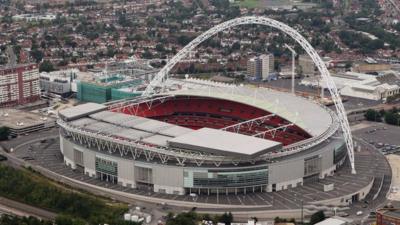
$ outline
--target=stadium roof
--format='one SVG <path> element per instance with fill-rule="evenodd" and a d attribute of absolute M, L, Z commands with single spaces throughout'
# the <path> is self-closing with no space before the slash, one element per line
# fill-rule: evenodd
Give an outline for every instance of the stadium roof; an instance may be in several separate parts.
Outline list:
<path fill-rule="evenodd" d="M 64 120 L 69 121 L 81 118 L 100 111 L 107 109 L 107 106 L 101 104 L 93 103 L 86 103 L 76 106 L 72 107 L 59 111 L 59 116 L 63 118 Z"/>
<path fill-rule="evenodd" d="M 202 128 L 169 140 L 168 141 L 169 146 L 186 149 L 202 151 L 217 154 L 232 156 L 247 157 L 251 156 L 252 157 L 282 148 L 282 144 L 278 142 L 273 141 L 231 132 L 208 128 Z"/>
<path fill-rule="evenodd" d="M 207 86 L 202 88 L 196 87 L 198 89 L 183 89 L 166 93 L 168 94 L 178 96 L 199 96 L 230 100 L 253 106 L 275 114 L 295 124 L 313 136 L 318 136 L 328 130 L 333 121 L 330 113 L 320 105 L 307 99 L 284 92 L 280 92 L 275 90 L 264 88 L 238 87 L 234 86 L 226 87 L 213 87 Z"/>
<path fill-rule="evenodd" d="M 114 136 L 136 141 L 167 147 L 167 141 L 177 136 L 187 133 L 192 132 L 192 129 L 187 128 L 151 119 L 115 112 L 105 111 L 101 111 L 78 119 L 70 122 L 71 125 L 90 131 Z"/>
<path fill-rule="evenodd" d="M 149 133 L 157 133 L 166 136 L 173 137 L 193 131 L 191 129 L 187 128 L 156 120 L 147 118 L 141 117 L 120 113 L 108 111 L 102 111 L 97 113 L 90 115 L 91 118 L 111 124 L 126 128 L 132 128 L 132 129 Z"/>

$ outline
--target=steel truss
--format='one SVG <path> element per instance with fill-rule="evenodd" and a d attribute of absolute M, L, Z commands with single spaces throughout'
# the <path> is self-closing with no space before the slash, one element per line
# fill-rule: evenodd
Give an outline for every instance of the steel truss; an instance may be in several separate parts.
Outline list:
<path fill-rule="evenodd" d="M 264 116 L 248 120 L 238 123 L 225 127 L 224 127 L 219 130 L 230 131 L 228 130 L 233 130 L 233 132 L 239 133 L 241 127 L 244 126 L 250 130 L 254 124 L 259 125 L 270 119 L 272 117 L 276 115 L 274 114 L 270 114 L 265 116 Z"/>
<path fill-rule="evenodd" d="M 355 174 L 354 153 L 354 147 L 350 127 L 346 115 L 346 113 L 336 86 L 325 64 L 310 43 L 298 32 L 284 23 L 265 17 L 248 16 L 250 17 L 242 17 L 230 20 L 213 27 L 196 38 L 178 52 L 157 74 L 147 87 L 143 94 L 145 96 L 151 95 L 155 93 L 155 87 L 162 87 L 161 90 L 164 90 L 164 83 L 167 78 L 170 71 L 177 63 L 183 59 L 200 44 L 216 34 L 227 29 L 241 25 L 254 24 L 259 25 L 263 25 L 275 28 L 283 32 L 292 38 L 307 52 L 317 67 L 330 93 L 336 108 L 338 119 L 342 129 L 353 174 Z"/>
<path fill-rule="evenodd" d="M 286 131 L 287 128 L 296 125 L 292 123 L 289 124 L 280 126 L 275 128 L 269 129 L 265 131 L 260 132 L 253 135 L 251 136 L 265 138 L 266 134 L 271 134 L 272 138 L 275 138 L 277 131 L 283 130 L 281 131 Z"/>

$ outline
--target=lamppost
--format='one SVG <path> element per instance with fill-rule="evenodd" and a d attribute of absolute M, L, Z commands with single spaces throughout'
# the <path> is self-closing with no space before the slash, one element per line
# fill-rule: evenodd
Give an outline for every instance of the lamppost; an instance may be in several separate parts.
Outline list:
<path fill-rule="evenodd" d="M 295 94 L 295 60 L 296 54 L 295 50 L 291 47 L 289 45 L 285 44 L 285 47 L 291 51 L 292 55 L 292 86 L 291 90 L 292 94 Z"/>

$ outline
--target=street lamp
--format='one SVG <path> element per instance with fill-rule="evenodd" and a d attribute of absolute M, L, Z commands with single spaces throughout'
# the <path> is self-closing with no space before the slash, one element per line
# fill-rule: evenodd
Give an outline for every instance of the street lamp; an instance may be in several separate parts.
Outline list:
<path fill-rule="evenodd" d="M 291 90 L 292 94 L 295 94 L 295 80 L 294 82 L 295 76 L 295 60 L 296 54 L 295 50 L 291 47 L 289 45 L 285 44 L 285 47 L 291 51 L 292 55 L 292 88 Z"/>

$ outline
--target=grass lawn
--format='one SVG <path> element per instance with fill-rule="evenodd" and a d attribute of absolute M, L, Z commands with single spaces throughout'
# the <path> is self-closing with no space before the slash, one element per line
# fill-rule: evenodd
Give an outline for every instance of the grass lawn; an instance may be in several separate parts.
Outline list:
<path fill-rule="evenodd" d="M 250 8 L 256 8 L 260 6 L 260 0 L 241 0 L 237 1 L 237 0 L 236 1 L 241 7 Z"/>

